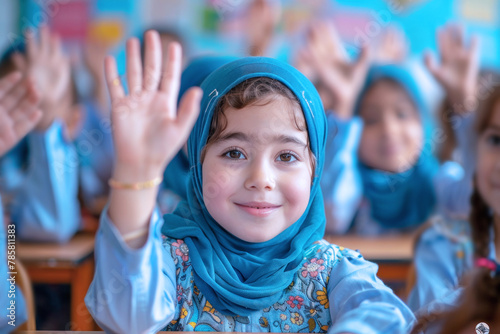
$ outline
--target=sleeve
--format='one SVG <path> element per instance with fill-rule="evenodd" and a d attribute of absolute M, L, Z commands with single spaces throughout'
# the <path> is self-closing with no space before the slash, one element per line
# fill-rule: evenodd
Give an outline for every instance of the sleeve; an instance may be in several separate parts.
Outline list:
<path fill-rule="evenodd" d="M 32 132 L 27 136 L 29 151 L 28 164 L 26 175 L 20 188 L 15 192 L 12 207 L 12 219 L 17 225 L 18 239 L 52 242 L 64 242 L 70 239 L 76 232 L 80 225 L 80 215 L 78 199 L 78 161 L 73 145 L 64 139 L 62 124 L 56 120 L 46 132 Z"/>
<path fill-rule="evenodd" d="M 0 159 L 0 191 L 7 193 L 13 192 L 21 186 L 25 176 L 26 157 L 28 153 L 26 136 L 13 148 L 3 156 Z"/>
<path fill-rule="evenodd" d="M 165 253 L 161 238 L 161 228 L 163 221 L 157 207 L 153 213 L 150 220 L 148 240 L 141 249 L 132 249 L 127 246 L 120 234 L 109 218 L 106 207 L 101 216 L 100 226 L 96 236 L 95 255 L 96 264 L 94 278 L 85 298 L 86 305 L 91 314 L 100 327 L 108 333 L 155 333 L 165 327 L 174 318 L 176 302 L 176 278 L 175 267 L 172 257 Z"/>
<path fill-rule="evenodd" d="M 455 248 L 447 237 L 438 232 L 434 226 L 432 226 L 422 234 L 415 251 L 414 262 L 416 277 L 415 284 L 408 298 L 408 305 L 414 312 L 423 310 L 432 311 L 438 304 L 431 304 L 436 300 L 442 300 L 442 304 L 453 304 L 456 297 L 455 291 L 459 284 L 459 269 L 456 264 L 454 253 Z"/>
<path fill-rule="evenodd" d="M 327 117 L 329 133 L 328 133 L 324 168 L 321 183 L 321 187 L 323 192 L 327 221 L 327 225 L 326 229 L 327 233 L 340 234 L 346 233 L 350 226 L 358 207 L 362 197 L 362 184 L 360 175 L 357 166 L 357 151 L 362 131 L 362 122 L 360 118 L 355 117 L 348 121 L 344 121 L 337 118 L 331 112 Z"/>
<path fill-rule="evenodd" d="M 380 333 L 407 333 L 414 323 L 415 319 L 413 314 L 410 310 L 376 275 L 378 269 L 377 265 L 366 260 L 357 253 L 350 250 L 344 250 L 353 256 L 346 256 L 339 261 L 332 271 L 327 289 L 330 303 L 330 310 L 333 326 L 329 329 L 328 334 L 347 333 L 371 334 Z"/>
<path fill-rule="evenodd" d="M 475 154 L 476 142 L 473 128 L 476 114 L 472 113 L 460 118 L 460 122 L 457 122 L 453 128 L 457 139 L 458 146 L 455 151 L 455 154 L 457 162 L 453 161 L 444 162 L 435 178 L 435 187 L 437 195 L 439 213 L 451 219 L 467 219 L 470 209 L 470 197 L 472 193 L 473 181 L 473 176 L 475 169 L 476 159 Z"/>

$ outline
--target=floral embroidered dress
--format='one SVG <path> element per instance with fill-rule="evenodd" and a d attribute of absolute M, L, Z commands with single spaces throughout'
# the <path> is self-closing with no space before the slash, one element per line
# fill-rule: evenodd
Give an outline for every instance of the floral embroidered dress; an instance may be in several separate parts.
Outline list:
<path fill-rule="evenodd" d="M 171 252 L 176 267 L 177 279 L 177 305 L 174 319 L 164 330 L 181 331 L 236 331 L 240 332 L 253 331 L 288 332 L 326 332 L 331 324 L 327 291 L 327 285 L 333 266 L 345 257 L 362 257 L 359 253 L 347 250 L 342 247 L 331 245 L 324 241 L 315 242 L 306 252 L 302 266 L 293 281 L 283 294 L 279 301 L 262 311 L 248 317 L 235 316 L 235 317 L 225 316 L 218 312 L 200 292 L 195 283 L 187 245 L 183 241 L 164 238 L 163 243 L 164 247 Z"/>

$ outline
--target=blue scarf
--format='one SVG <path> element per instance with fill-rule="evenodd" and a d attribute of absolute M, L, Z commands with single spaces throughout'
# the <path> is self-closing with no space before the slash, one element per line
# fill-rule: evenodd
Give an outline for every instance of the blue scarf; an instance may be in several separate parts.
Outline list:
<path fill-rule="evenodd" d="M 433 178 L 440 166 L 431 151 L 423 151 L 413 167 L 401 173 L 392 173 L 374 169 L 360 162 L 360 171 L 363 183 L 363 189 L 364 195 L 369 201 L 371 209 L 371 217 L 385 228 L 405 228 L 418 225 L 426 221 L 433 211 L 436 204 L 436 196 L 433 184 Z M 403 87 L 412 99 L 419 113 L 424 131 L 424 143 L 430 143 L 432 124 L 429 114 L 416 83 L 409 72 L 401 67 L 393 65 L 371 67 L 363 90 L 358 101 L 356 112 L 359 113 L 359 106 L 364 95 L 376 82 L 382 79 L 390 79 L 395 81 Z"/>
<path fill-rule="evenodd" d="M 327 128 L 326 118 L 320 98 L 315 88 L 299 71 L 288 65 L 275 59 L 256 57 L 249 57 L 232 62 L 218 69 L 205 80 L 201 87 L 204 93 L 201 103 L 200 115 L 188 140 L 188 147 L 190 167 L 186 201 L 181 202 L 174 213 L 165 216 L 162 232 L 166 236 L 177 239 L 183 239 L 188 246 L 191 261 L 195 274 L 195 283 L 214 308 L 226 315 L 248 316 L 251 312 L 269 307 L 278 300 L 292 281 L 303 260 L 304 250 L 315 241 L 322 239 L 326 223 L 325 218 L 322 195 L 319 185 L 323 165 Z M 308 128 L 311 149 L 317 160 L 315 175 L 312 183 L 309 203 L 303 215 L 292 225 L 273 239 L 260 243 L 254 243 L 243 241 L 224 230 L 211 216 L 205 207 L 202 193 L 202 165 L 200 161 L 200 154 L 206 143 L 215 106 L 220 98 L 234 87 L 246 80 L 254 77 L 269 77 L 280 81 L 292 91 L 300 102 Z"/>
<path fill-rule="evenodd" d="M 191 87 L 200 86 L 204 79 L 216 69 L 228 63 L 237 59 L 236 57 L 224 56 L 203 56 L 192 60 L 182 73 L 179 95 L 179 101 L 186 91 Z M 184 200 L 187 198 L 187 190 L 186 192 L 189 168 L 189 161 L 184 151 L 181 149 L 169 164 L 165 170 L 163 177 L 164 181 L 163 182 L 162 187 L 172 191 Z"/>

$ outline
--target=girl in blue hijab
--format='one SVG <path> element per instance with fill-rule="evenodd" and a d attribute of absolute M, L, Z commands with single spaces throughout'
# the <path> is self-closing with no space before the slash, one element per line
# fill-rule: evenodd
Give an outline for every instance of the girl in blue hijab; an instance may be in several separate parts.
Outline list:
<path fill-rule="evenodd" d="M 440 166 L 434 155 L 434 147 L 443 140 L 439 129 L 434 128 L 431 116 L 420 93 L 417 85 L 410 72 L 404 67 L 397 65 L 374 66 L 369 70 L 365 84 L 358 98 L 352 119 L 343 121 L 334 116 L 328 117 L 329 124 L 338 124 L 339 134 L 335 141 L 346 143 L 340 150 L 350 151 L 342 154 L 352 155 L 353 181 L 345 195 L 357 198 L 350 207 L 354 217 L 352 224 L 330 220 L 326 230 L 344 234 L 349 228 L 356 233 L 369 235 L 410 231 L 428 220 L 431 215 L 437 212 L 447 215 L 455 215 L 467 213 L 468 192 L 465 185 L 463 168 L 458 163 L 448 162 Z M 328 172 L 323 181 L 323 189 L 328 192 L 335 188 L 336 177 L 328 174 L 339 164 L 332 158 L 326 167 Z M 327 147 L 327 151 L 333 151 L 334 146 Z M 334 206 L 326 200 L 327 208 Z"/>
<path fill-rule="evenodd" d="M 108 208 L 103 212 L 96 240 L 96 273 L 86 298 L 86 305 L 99 325 L 108 332 L 155 332 L 161 329 L 183 331 L 297 332 L 301 331 L 341 333 L 404 333 L 413 319 L 412 313 L 376 276 L 377 266 L 363 259 L 359 253 L 322 241 L 325 225 L 322 194 L 319 185 L 323 164 L 327 129 L 323 107 L 314 86 L 295 69 L 279 61 L 266 58 L 243 58 L 220 67 L 205 79 L 200 88 L 188 90 L 176 111 L 177 88 L 179 84 L 180 48 L 175 44 L 170 46 L 165 74 L 160 79 L 161 57 L 158 33 L 150 32 L 146 36 L 145 69 L 152 69 L 143 77 L 141 73 L 138 42 L 132 38 L 127 47 L 129 76 L 129 87 L 136 87 L 134 95 L 126 97 L 117 78 L 116 66 L 112 58 L 106 59 L 106 73 L 113 105 L 114 138 L 117 151 L 116 171 L 110 181 L 112 191 Z M 160 174 L 188 135 L 189 170 L 187 197 L 172 214 L 161 217 L 154 205 Z"/>

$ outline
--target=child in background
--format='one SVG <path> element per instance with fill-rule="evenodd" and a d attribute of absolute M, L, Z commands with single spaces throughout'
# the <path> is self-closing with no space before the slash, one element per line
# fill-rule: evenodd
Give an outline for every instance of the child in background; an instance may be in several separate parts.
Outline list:
<path fill-rule="evenodd" d="M 6 153 L 30 131 L 35 127 L 42 117 L 42 113 L 38 108 L 39 97 L 32 82 L 29 79 L 24 82 L 20 81 L 22 77 L 21 73 L 15 72 L 0 79 L 0 158 Z M 10 265 L 15 262 L 11 249 L 7 247 L 8 241 L 6 232 L 7 228 L 11 237 L 16 230 L 10 225 L 4 224 L 2 206 L 0 206 L 0 311 L 0 333 L 8 333 L 14 330 L 24 323 L 27 319 L 25 302 L 19 286 L 15 286 L 15 294 L 8 293 L 11 289 L 11 281 L 7 280 L 12 276 L 6 273 L 16 271 L 8 266 L 7 259 L 10 259 Z M 14 308 L 13 317 L 9 317 L 11 308 Z"/>
<path fill-rule="evenodd" d="M 435 131 L 432 120 L 412 75 L 402 65 L 375 65 L 369 70 L 364 86 L 358 96 L 356 106 L 352 95 L 338 95 L 342 102 L 335 105 L 346 106 L 331 112 L 331 123 L 338 123 L 339 132 L 331 145 L 339 150 L 325 166 L 325 174 L 322 184 L 324 190 L 328 221 L 327 231 L 333 233 L 344 233 L 351 230 L 359 234 L 372 235 L 410 231 L 426 221 L 438 209 L 449 212 L 461 209 L 459 204 L 464 202 L 469 193 L 453 193 L 466 183 L 464 178 L 456 173 L 462 167 L 457 164 L 439 166 L 433 155 L 434 145 L 441 140 L 439 131 Z M 328 56 L 331 52 L 320 48 L 318 42 L 310 50 L 312 62 L 324 82 L 330 82 L 329 87 L 334 87 L 334 78 L 344 73 L 341 62 L 331 62 Z M 333 173 L 342 163 L 347 170 L 343 172 L 350 176 L 350 181 L 345 187 L 342 180 L 337 180 Z M 360 73 L 353 88 L 357 91 L 364 64 L 359 61 L 352 66 Z M 327 26 L 316 34 L 317 38 L 329 38 Z M 334 212 L 339 203 L 351 205 L 343 205 L 344 215 L 340 216 Z M 341 48 L 340 39 L 330 37 L 336 48 Z"/>
<path fill-rule="evenodd" d="M 230 63 L 213 72 L 202 84 L 203 94 L 197 88 L 187 91 L 176 111 L 180 72 L 180 47 L 174 44 L 169 50 L 165 76 L 161 76 L 161 55 L 158 36 L 154 31 L 146 35 L 145 68 L 152 69 L 147 80 L 143 80 L 138 40 L 131 39 L 127 46 L 128 80 L 138 100 L 124 95 L 112 57 L 106 60 L 106 71 L 113 107 L 112 118 L 117 161 L 113 177 L 109 208 L 103 212 L 96 242 L 96 273 L 86 298 L 87 307 L 101 327 L 110 332 L 154 332 L 164 328 L 174 330 L 323 332 L 338 333 L 405 333 L 413 319 L 411 312 L 376 276 L 377 266 L 363 259 L 360 254 L 322 241 L 325 224 L 323 204 L 319 182 L 323 165 L 327 126 L 321 102 L 312 84 L 295 69 L 276 60 L 264 58 L 245 58 Z M 161 218 L 155 207 L 157 188 L 165 167 L 190 134 L 188 149 L 191 168 L 187 198 L 174 213 Z M 116 285 L 116 277 L 123 277 L 122 284 Z M 134 108 L 131 101 L 141 101 Z"/>
<path fill-rule="evenodd" d="M 187 199 L 187 183 L 189 171 L 189 163 L 187 151 L 187 144 L 179 151 L 168 165 L 163 175 L 163 181 L 160 187 L 158 195 L 158 202 L 160 210 L 163 214 L 172 213 L 179 202 Z M 235 57 L 223 56 L 203 56 L 192 60 L 182 73 L 179 96 L 183 96 L 186 91 L 191 87 L 200 86 L 204 79 L 216 69 L 236 59 Z"/>
<path fill-rule="evenodd" d="M 34 130 L 28 134 L 24 143 L 29 153 L 28 157 L 14 158 L 14 161 L 25 160 L 27 165 L 25 169 L 20 166 L 12 166 L 2 171 L 2 178 L 7 183 L 12 179 L 22 180 L 18 185 L 5 187 L 10 189 L 8 195 L 12 198 L 8 213 L 16 225 L 17 237 L 24 240 L 64 242 L 70 239 L 80 226 L 79 206 L 77 198 L 77 181 L 78 163 L 72 143 L 67 140 L 71 135 L 64 123 L 72 109 L 72 98 L 70 80 L 70 67 L 68 58 L 64 55 L 58 37 L 50 33 L 47 27 L 43 26 L 40 30 L 40 41 L 36 39 L 32 30 L 26 34 L 26 54 L 13 53 L 11 60 L 5 60 L 4 66 L 9 67 L 8 62 L 12 61 L 25 76 L 32 78 L 41 95 L 40 108 L 43 113 L 41 118 Z M 9 161 L 11 153 L 7 153 L 6 161 Z M 18 151 L 14 150 L 11 154 L 16 155 Z"/>
<path fill-rule="evenodd" d="M 500 239 L 498 235 L 499 228 L 500 202 L 498 195 L 498 181 L 500 177 L 500 87 L 497 86 L 489 97 L 482 105 L 477 116 L 476 130 L 477 142 L 477 163 L 473 193 L 471 199 L 471 208 L 469 221 L 457 220 L 440 220 L 423 232 L 417 245 L 415 256 L 415 263 L 417 276 L 416 284 L 409 298 L 409 305 L 421 318 L 421 325 L 437 317 L 443 313 L 454 309 L 466 289 L 477 289 L 481 296 L 485 296 L 484 300 L 478 299 L 477 307 L 465 303 L 473 298 L 467 293 L 461 301 L 462 305 L 471 311 L 470 316 L 452 319 L 455 321 L 473 319 L 474 312 L 485 317 L 483 321 L 496 319 L 493 314 L 498 313 L 499 281 L 498 260 L 500 256 Z M 471 286 L 463 279 L 475 267 L 479 267 L 476 278 Z"/>

